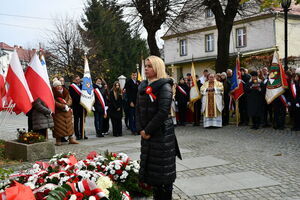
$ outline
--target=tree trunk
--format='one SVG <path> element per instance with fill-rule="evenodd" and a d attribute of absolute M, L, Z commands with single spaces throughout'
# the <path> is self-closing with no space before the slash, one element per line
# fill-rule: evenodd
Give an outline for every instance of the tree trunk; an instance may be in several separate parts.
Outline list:
<path fill-rule="evenodd" d="M 154 55 L 159 57 L 161 56 L 160 53 L 159 49 L 157 45 L 155 36 L 157 31 L 158 30 L 149 30 L 148 28 L 147 33 L 148 33 L 147 40 L 149 47 L 150 51 L 150 55 Z"/>
<path fill-rule="evenodd" d="M 218 41 L 217 43 L 218 53 L 215 68 L 217 73 L 220 73 L 225 71 L 229 68 L 228 63 L 229 65 L 229 57 L 230 39 L 230 34 L 232 29 L 233 23 L 234 22 L 226 22 L 224 19 L 224 23 L 219 26 L 218 27 Z"/>

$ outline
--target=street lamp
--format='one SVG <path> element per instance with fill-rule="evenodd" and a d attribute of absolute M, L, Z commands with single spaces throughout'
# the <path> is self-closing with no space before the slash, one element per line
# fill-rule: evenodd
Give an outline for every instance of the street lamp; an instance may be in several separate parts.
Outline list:
<path fill-rule="evenodd" d="M 285 25 L 284 23 L 285 27 L 284 29 L 285 31 L 285 52 L 284 67 L 285 71 L 288 70 L 288 59 L 287 61 L 288 55 L 288 33 L 287 35 L 288 29 L 287 31 L 288 25 L 288 14 L 289 8 L 291 4 L 291 0 L 281 0 L 281 5 L 284 11 Z"/>

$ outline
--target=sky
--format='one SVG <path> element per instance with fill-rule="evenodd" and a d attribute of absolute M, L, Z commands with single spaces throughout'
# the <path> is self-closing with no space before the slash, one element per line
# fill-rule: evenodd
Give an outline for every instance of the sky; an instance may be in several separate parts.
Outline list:
<path fill-rule="evenodd" d="M 10 0 L 2 2 L 0 9 L 0 42 L 4 42 L 11 46 L 17 45 L 22 46 L 25 48 L 38 48 L 39 42 L 46 43 L 47 39 L 47 33 L 51 30 L 55 30 L 54 27 L 55 20 L 63 18 L 67 16 L 79 20 L 83 15 L 83 11 L 86 0 Z M 146 38 L 147 33 L 144 30 L 141 37 Z M 158 39 L 163 33 L 161 30 L 157 37 Z M 163 41 L 162 43 L 161 39 L 158 43 L 161 48 Z"/>

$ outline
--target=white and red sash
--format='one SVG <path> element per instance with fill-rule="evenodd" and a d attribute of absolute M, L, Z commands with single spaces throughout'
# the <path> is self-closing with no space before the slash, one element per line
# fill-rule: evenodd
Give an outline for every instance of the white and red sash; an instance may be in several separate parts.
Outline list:
<path fill-rule="evenodd" d="M 105 113 L 106 115 L 106 107 L 104 99 L 101 93 L 97 87 L 95 90 L 94 88 L 94 94 L 95 92 L 96 96 L 100 102 Z"/>
<path fill-rule="evenodd" d="M 296 91 L 297 93 L 295 83 L 291 83 L 291 90 L 293 98 L 296 99 Z"/>
<path fill-rule="evenodd" d="M 73 88 L 78 95 L 82 95 L 80 94 L 82 93 L 80 88 L 74 83 L 73 83 L 69 86 Z"/>
<path fill-rule="evenodd" d="M 187 94 L 184 89 L 180 86 L 178 85 L 177 87 L 180 92 L 184 95 L 187 96 Z"/>
<path fill-rule="evenodd" d="M 279 96 L 279 97 L 281 101 L 285 106 L 286 107 L 288 107 L 288 104 L 286 99 L 284 95 L 283 95 Z"/>

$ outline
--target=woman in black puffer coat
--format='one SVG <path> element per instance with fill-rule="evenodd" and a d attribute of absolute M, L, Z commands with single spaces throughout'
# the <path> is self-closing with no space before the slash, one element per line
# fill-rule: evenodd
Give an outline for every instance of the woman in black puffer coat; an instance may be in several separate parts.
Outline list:
<path fill-rule="evenodd" d="M 142 82 L 139 86 L 136 109 L 136 119 L 137 129 L 142 138 L 141 145 L 140 181 L 153 186 L 154 196 L 155 200 L 172 200 L 172 194 L 173 184 L 176 178 L 176 154 L 180 159 L 181 157 L 174 130 L 174 127 L 172 119 L 170 115 L 170 110 L 172 99 L 172 80 L 168 78 L 165 72 L 165 66 L 163 61 L 159 57 L 151 56 L 145 60 L 145 73 L 147 80 Z"/>
<path fill-rule="evenodd" d="M 53 128 L 54 126 L 54 124 L 52 116 L 51 117 L 52 112 L 40 98 L 39 98 L 33 102 L 32 111 L 31 109 L 32 119 L 32 127 L 34 132 L 37 132 L 46 137 L 47 135 L 47 129 L 49 128 Z"/>

